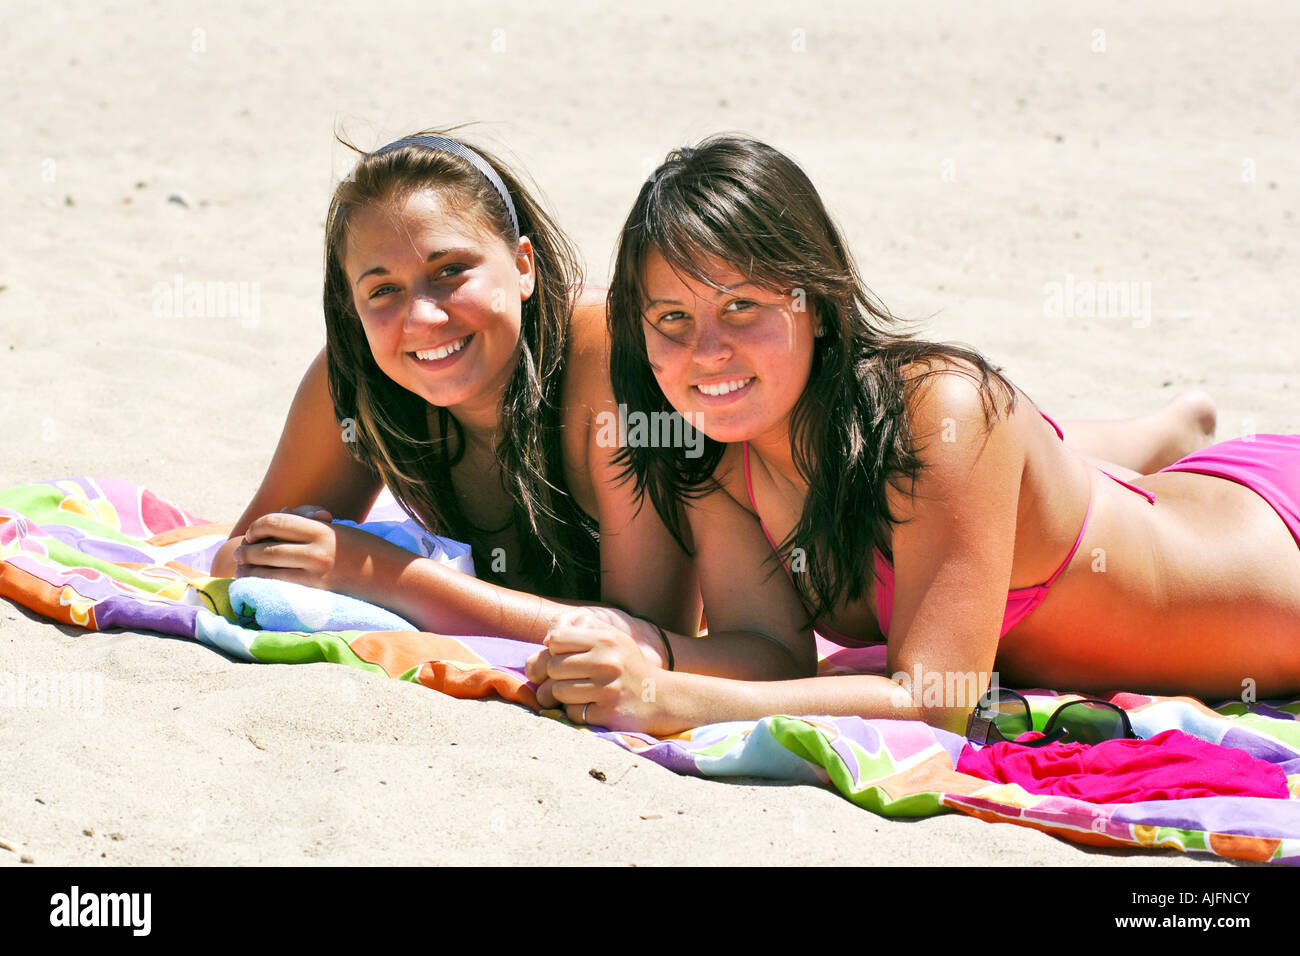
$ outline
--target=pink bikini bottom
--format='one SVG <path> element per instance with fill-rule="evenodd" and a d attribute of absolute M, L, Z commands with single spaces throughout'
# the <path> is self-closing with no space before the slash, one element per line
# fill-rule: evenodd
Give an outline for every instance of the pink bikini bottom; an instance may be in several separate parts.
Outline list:
<path fill-rule="evenodd" d="M 1219 443 L 1189 455 L 1161 471 L 1191 472 L 1225 478 L 1246 486 L 1263 498 L 1280 515 L 1300 547 L 1300 435 L 1262 434 Z"/>

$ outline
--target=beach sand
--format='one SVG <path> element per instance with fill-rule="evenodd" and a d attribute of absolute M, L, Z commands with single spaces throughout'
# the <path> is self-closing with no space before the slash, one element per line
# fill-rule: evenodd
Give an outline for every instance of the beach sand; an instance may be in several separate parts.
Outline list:
<path fill-rule="evenodd" d="M 641 180 L 669 149 L 722 129 L 748 132 L 791 152 L 806 168 L 849 238 L 869 285 L 896 314 L 922 319 L 927 336 L 974 344 L 1056 418 L 1119 417 L 1155 409 L 1182 387 L 1206 387 L 1220 402 L 1220 436 L 1300 429 L 1300 350 L 1285 263 L 1296 252 L 1295 9 L 1273 3 L 1043 5 L 908 3 L 880 12 L 844 1 L 791 10 L 788 4 L 404 3 L 382 16 L 344 5 L 11 3 L 0 52 L 10 94 L 0 117 L 6 215 L 0 217 L 0 487 L 79 474 L 135 480 L 211 521 L 234 522 L 260 482 L 303 369 L 325 341 L 320 305 L 323 221 L 333 185 L 351 165 L 336 128 L 369 149 L 417 128 L 477 121 L 469 135 L 529 172 L 586 257 L 591 282 L 606 281 L 615 234 Z M 143 633 L 86 633 L 53 625 L 5 601 L 0 607 L 0 668 L 14 672 L 83 676 L 101 691 L 93 708 L 0 708 L 1 865 L 194 864 L 770 864 L 1219 865 L 1169 851 L 1116 853 L 1080 848 L 1035 831 L 956 816 L 888 822 L 817 786 L 691 779 L 504 702 L 467 702 L 331 665 L 275 666 L 238 664 L 195 643 Z M 246 283 L 245 315 L 162 315 L 155 289 L 181 281 Z M 1105 281 L 1133 289 L 1128 312 L 1104 317 L 1052 312 L 1053 291 Z"/>

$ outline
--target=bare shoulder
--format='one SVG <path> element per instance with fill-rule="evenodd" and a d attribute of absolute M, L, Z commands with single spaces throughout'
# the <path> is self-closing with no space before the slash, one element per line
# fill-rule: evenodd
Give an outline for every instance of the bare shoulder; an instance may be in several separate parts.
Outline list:
<path fill-rule="evenodd" d="M 935 435 L 948 444 L 957 441 L 957 431 L 966 433 L 965 439 L 991 433 L 999 422 L 1007 422 L 1013 417 L 1018 403 L 1016 390 L 1005 386 L 995 377 L 989 376 L 987 383 L 981 368 L 961 358 L 939 355 L 912 362 L 903 368 L 905 396 L 910 429 L 919 442 L 926 443 Z"/>
<path fill-rule="evenodd" d="M 919 498 L 944 499 L 963 494 L 978 473 L 999 473 L 1009 489 L 1023 472 L 1026 454 L 1023 422 L 1017 419 L 1018 393 L 991 376 L 986 386 L 982 371 L 975 365 L 955 357 L 937 356 L 905 366 L 904 373 L 907 414 L 913 449 L 920 463 L 914 484 L 901 479 L 893 483 L 889 493 L 891 504 L 902 515 L 915 515 Z"/>

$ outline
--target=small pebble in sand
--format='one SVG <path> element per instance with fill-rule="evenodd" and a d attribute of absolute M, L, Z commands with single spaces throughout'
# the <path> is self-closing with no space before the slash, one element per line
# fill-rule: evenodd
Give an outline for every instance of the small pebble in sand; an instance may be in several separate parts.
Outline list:
<path fill-rule="evenodd" d="M 65 201 L 64 199 L 65 206 L 71 207 L 75 206 L 75 202 L 73 198 L 69 195 L 65 195 Z"/>
<path fill-rule="evenodd" d="M 125 835 L 119 832 L 113 832 L 108 834 L 110 839 L 116 841 L 121 841 L 125 839 Z"/>
<path fill-rule="evenodd" d="M 177 191 L 169 194 L 166 201 L 168 203 L 174 203 L 188 209 L 191 204 L 190 198 L 183 192 Z"/>
<path fill-rule="evenodd" d="M 595 768 L 593 768 L 588 771 L 590 776 L 600 782 L 605 782 L 606 776 L 604 772 Z"/>
<path fill-rule="evenodd" d="M 94 836 L 94 831 L 90 828 L 84 828 L 82 832 L 85 836 L 92 837 Z"/>
<path fill-rule="evenodd" d="M 0 849 L 12 852 L 14 851 L 14 847 L 6 840 L 0 839 Z"/>
<path fill-rule="evenodd" d="M 24 855 L 20 857 L 20 862 L 26 864 L 30 864 L 34 863 L 34 858 L 30 855 Z"/>
<path fill-rule="evenodd" d="M 639 819 L 646 820 L 653 820 L 662 819 L 662 815 L 658 813 L 651 813 L 647 814 L 641 814 Z"/>

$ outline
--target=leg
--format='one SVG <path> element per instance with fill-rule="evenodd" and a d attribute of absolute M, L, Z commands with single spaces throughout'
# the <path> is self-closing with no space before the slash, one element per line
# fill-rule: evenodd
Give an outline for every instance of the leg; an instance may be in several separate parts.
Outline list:
<path fill-rule="evenodd" d="M 1213 399 L 1203 391 L 1185 391 L 1174 397 L 1165 407 L 1154 413 L 1130 419 L 1095 421 L 1066 421 L 1060 423 L 1065 442 L 1073 449 L 1093 458 L 1114 463 L 1141 474 L 1150 474 L 1209 444 L 1214 436 L 1217 412 Z"/>

